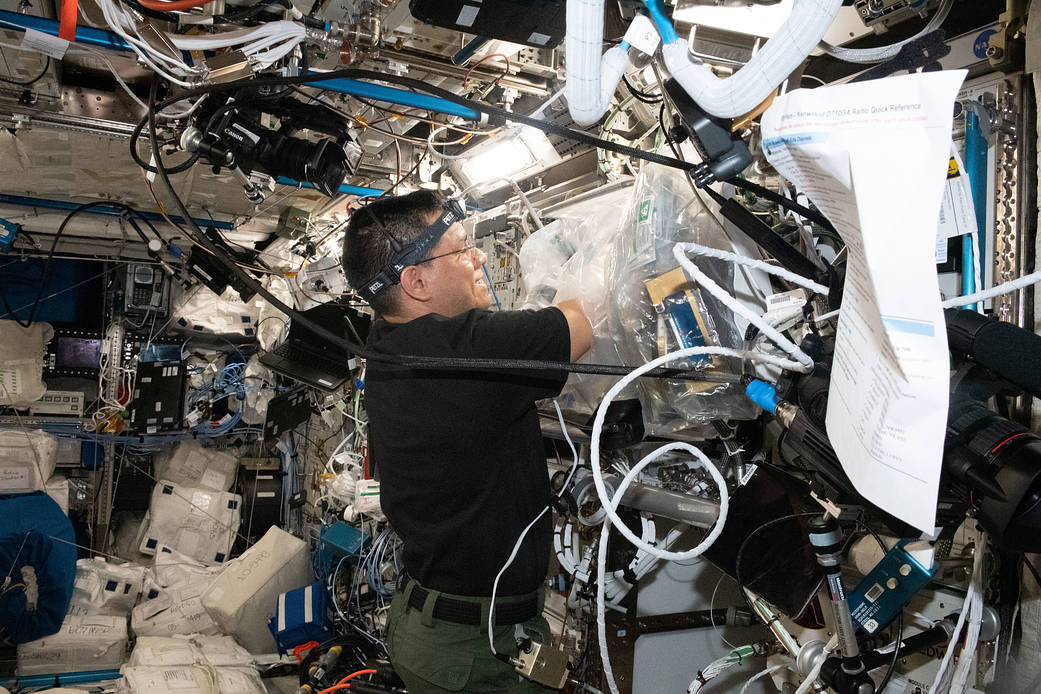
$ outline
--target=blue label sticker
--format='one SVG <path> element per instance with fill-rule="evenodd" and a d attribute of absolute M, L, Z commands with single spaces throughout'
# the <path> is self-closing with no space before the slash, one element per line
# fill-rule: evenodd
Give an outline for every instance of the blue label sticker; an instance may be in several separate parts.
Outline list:
<path fill-rule="evenodd" d="M 990 44 L 990 37 L 996 34 L 998 32 L 992 29 L 988 29 L 981 32 L 974 41 L 973 51 L 975 56 L 980 59 L 983 59 L 987 57 L 987 50 Z"/>

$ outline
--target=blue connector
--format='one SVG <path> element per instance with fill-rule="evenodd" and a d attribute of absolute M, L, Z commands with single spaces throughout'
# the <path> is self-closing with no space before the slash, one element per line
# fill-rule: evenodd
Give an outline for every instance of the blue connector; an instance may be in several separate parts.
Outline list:
<path fill-rule="evenodd" d="M 746 393 L 749 398 L 763 409 L 772 414 L 775 412 L 777 406 L 780 401 L 773 386 L 760 380 L 752 380 L 746 387 Z"/>
<path fill-rule="evenodd" d="M 182 258 L 182 249 L 176 244 L 172 242 L 168 242 L 167 247 L 172 256 L 178 258 Z"/>

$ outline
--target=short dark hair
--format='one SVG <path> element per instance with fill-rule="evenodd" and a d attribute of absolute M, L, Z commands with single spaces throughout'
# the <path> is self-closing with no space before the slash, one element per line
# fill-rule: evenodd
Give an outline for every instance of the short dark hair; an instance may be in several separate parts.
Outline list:
<path fill-rule="evenodd" d="M 344 238 L 342 262 L 347 280 L 351 287 L 357 288 L 373 278 L 390 260 L 392 253 L 391 236 L 404 246 L 415 241 L 429 225 L 429 215 L 441 211 L 442 199 L 435 191 L 418 190 L 408 194 L 377 199 L 368 204 L 366 209 L 355 210 L 348 224 Z M 401 289 L 396 285 L 369 301 L 373 309 L 379 315 L 392 312 Z M 373 217 L 379 220 L 384 229 L 379 226 Z"/>

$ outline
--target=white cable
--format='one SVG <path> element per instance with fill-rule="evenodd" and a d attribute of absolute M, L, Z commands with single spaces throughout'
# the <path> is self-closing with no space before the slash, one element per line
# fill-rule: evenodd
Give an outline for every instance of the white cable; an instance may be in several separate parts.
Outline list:
<path fill-rule="evenodd" d="M 983 277 L 981 269 L 980 256 L 981 253 L 978 240 L 978 234 L 971 231 L 969 235 L 972 244 L 973 260 L 974 285 L 977 290 L 983 290 Z M 978 313 L 984 313 L 984 308 L 982 302 L 976 304 Z"/>
<path fill-rule="evenodd" d="M 798 362 L 798 366 L 792 369 L 802 373 L 809 373 L 814 367 L 813 359 L 806 354 L 798 347 L 741 302 L 737 300 L 706 275 L 686 257 L 684 250 L 692 244 L 677 243 L 673 249 L 674 257 L 698 284 L 705 289 L 723 304 L 755 326 L 785 352 Z M 810 282 L 801 277 L 801 281 Z"/>
<path fill-rule="evenodd" d="M 973 574 L 955 627 L 943 658 L 934 678 L 930 691 L 939 693 L 947 691 L 942 682 L 946 679 L 947 672 L 957 645 L 961 637 L 961 633 L 968 616 L 974 595 L 979 591 L 976 579 L 976 563 L 985 548 L 979 545 L 976 549 L 977 556 L 974 556 Z"/>
<path fill-rule="evenodd" d="M 426 142 L 426 147 L 431 156 L 444 160 L 457 160 L 466 158 L 470 156 L 469 151 L 459 155 L 450 155 L 438 152 L 434 148 L 433 138 L 438 134 L 448 129 L 448 126 L 439 126 L 431 131 Z"/>
<path fill-rule="evenodd" d="M 778 276 L 792 283 L 797 284 L 818 294 L 827 295 L 829 291 L 828 287 L 783 268 L 759 259 L 752 258 L 723 250 L 695 243 L 680 243 L 676 245 L 681 248 L 682 252 L 724 260 L 731 263 L 745 265 L 764 272 Z"/>
<path fill-rule="evenodd" d="M 493 583 L 488 622 L 488 638 L 490 648 L 493 654 L 497 655 L 499 653 L 495 650 L 493 629 L 494 619 L 494 606 L 498 583 L 503 574 L 513 562 L 527 533 L 534 524 L 549 510 L 549 506 L 545 506 L 539 513 L 523 530 L 517 540 L 508 558 L 498 573 Z"/>
<path fill-rule="evenodd" d="M 732 652 L 712 662 L 700 671 L 698 677 L 691 681 L 687 689 L 687 694 L 697 694 L 704 685 L 727 670 L 734 668 L 740 665 L 740 661 L 731 661 L 730 658 Z"/>
<path fill-rule="evenodd" d="M 813 666 L 805 678 L 796 691 L 795 694 L 806 694 L 813 686 L 820 674 L 825 658 L 821 656 Z"/>
<path fill-rule="evenodd" d="M 255 27 L 206 35 L 192 36 L 173 34 L 167 34 L 176 47 L 181 50 L 199 50 L 238 46 L 263 37 L 303 37 L 306 29 L 301 25 L 291 21 L 281 20 L 266 23 Z"/>
<path fill-rule="evenodd" d="M 531 217 L 538 229 L 544 228 L 543 222 L 527 196 L 514 179 L 505 177 L 497 177 L 472 184 L 463 190 L 459 195 L 460 199 L 476 188 L 486 186 L 492 183 L 503 182 L 509 183 Z M 512 252 L 517 253 L 512 249 L 508 249 Z"/>
<path fill-rule="evenodd" d="M 527 533 L 550 508 L 548 504 L 539 513 L 524 529 L 520 534 L 514 546 L 510 555 L 498 573 L 493 583 L 488 614 L 487 630 L 489 646 L 493 655 L 498 655 L 494 645 L 494 635 L 493 631 L 495 598 L 498 584 L 502 576 L 514 560 Z M 573 462 L 569 474 L 557 495 L 558 499 L 564 493 L 578 468 L 579 460 L 578 453 L 568 433 L 559 405 L 554 399 L 554 403 L 563 434 L 573 453 Z"/>
<path fill-rule="evenodd" d="M 985 301 L 1032 285 L 1041 282 L 1041 271 L 1037 271 L 1011 281 L 968 295 L 955 297 L 943 301 L 941 305 L 944 308 L 960 307 L 969 304 Z"/>
<path fill-rule="evenodd" d="M 165 63 L 171 69 L 176 69 L 184 75 L 198 79 L 203 75 L 198 68 L 189 67 L 181 61 L 177 61 L 156 50 L 136 32 L 134 20 L 120 8 L 116 7 L 112 0 L 98 0 L 98 4 L 110 29 L 123 38 L 144 63 L 165 79 L 180 86 L 189 87 L 196 86 L 191 82 L 173 75 L 168 71 L 158 66 L 155 61 Z M 127 27 L 134 31 L 135 36 L 131 36 L 127 31 Z"/>
<path fill-rule="evenodd" d="M 986 545 L 986 536 L 982 531 L 977 539 L 971 581 L 976 587 L 969 607 L 968 626 L 967 636 L 961 650 L 957 667 L 955 671 L 953 685 L 950 691 L 954 694 L 962 694 L 965 690 L 970 669 L 975 661 L 974 657 L 979 639 L 983 609 L 982 580 L 982 568 Z"/>
<path fill-rule="evenodd" d="M 826 53 L 845 62 L 858 63 L 878 63 L 895 57 L 904 46 L 934 31 L 940 27 L 954 4 L 954 0 L 942 0 L 939 6 L 927 24 L 921 31 L 905 40 L 886 46 L 863 49 L 853 49 L 836 46 L 821 41 L 819 46 Z"/>
<path fill-rule="evenodd" d="M 543 102 L 536 110 L 529 114 L 529 117 L 537 119 L 541 119 L 543 114 L 547 108 L 563 95 L 566 89 L 566 85 L 565 85 Z"/>
<path fill-rule="evenodd" d="M 667 361 L 697 354 L 719 354 L 722 348 L 708 347 L 695 347 L 667 354 L 640 367 L 623 377 L 609 390 L 598 408 L 591 434 L 591 464 L 594 482 L 602 506 L 610 523 L 605 520 L 598 549 L 597 596 L 597 622 L 599 643 L 604 672 L 612 694 L 619 694 L 609 659 L 606 637 L 605 604 L 605 572 L 608 537 L 611 524 L 636 547 L 655 557 L 672 560 L 685 560 L 698 556 L 712 545 L 721 533 L 727 517 L 729 501 L 726 483 L 721 474 L 701 450 L 685 442 L 673 442 L 655 449 L 632 467 L 618 485 L 613 498 L 609 497 L 603 479 L 600 460 L 599 441 L 607 411 L 611 403 L 628 384 L 644 373 Z M 673 552 L 656 547 L 637 537 L 617 515 L 616 508 L 629 485 L 645 467 L 666 453 L 675 450 L 683 450 L 693 455 L 700 466 L 711 475 L 719 491 L 720 497 L 719 515 L 709 534 L 695 548 L 682 552 Z M 738 350 L 724 350 L 735 355 Z M 768 355 L 756 355 L 761 359 L 766 359 Z"/>
<path fill-rule="evenodd" d="M 797 642 L 763 600 L 744 587 L 743 592 L 747 595 L 755 612 L 774 635 L 792 658 L 796 658 L 800 649 Z"/>
<path fill-rule="evenodd" d="M 738 694 L 745 694 L 752 683 L 762 678 L 780 670 L 790 667 L 786 664 L 781 664 L 779 665 L 771 666 L 754 675 L 748 680 L 745 683 Z"/>

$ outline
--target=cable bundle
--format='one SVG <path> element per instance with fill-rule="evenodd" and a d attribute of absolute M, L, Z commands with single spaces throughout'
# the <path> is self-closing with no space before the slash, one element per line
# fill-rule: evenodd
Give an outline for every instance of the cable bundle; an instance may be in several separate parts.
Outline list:
<path fill-rule="evenodd" d="M 260 69 L 268 67 L 292 52 L 306 36 L 306 27 L 291 21 L 267 22 L 254 28 L 201 36 L 165 35 L 178 50 L 215 50 L 221 48 L 240 48 L 253 67 Z M 190 66 L 182 58 L 160 50 L 148 41 L 138 28 L 140 23 L 131 10 L 112 0 L 99 0 L 98 4 L 109 28 L 123 38 L 145 64 L 169 82 L 184 87 L 196 87 L 208 77 L 205 66 Z M 155 4 L 174 10 L 187 9 L 176 3 L 160 3 Z"/>
<path fill-rule="evenodd" d="M 744 645 L 735 648 L 725 656 L 714 661 L 698 673 L 698 677 L 693 680 L 688 687 L 687 694 L 696 694 L 710 681 L 726 671 L 741 666 L 746 658 L 762 654 L 761 649 L 754 645 Z"/>
<path fill-rule="evenodd" d="M 384 597 L 392 597 L 398 585 L 398 578 L 403 568 L 399 560 L 399 550 L 402 544 L 399 538 L 392 528 L 386 526 L 373 542 L 360 567 L 371 589 Z M 387 582 L 386 575 L 391 572 L 394 578 Z"/>

